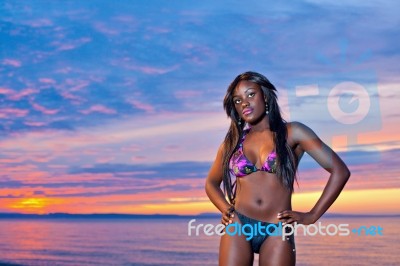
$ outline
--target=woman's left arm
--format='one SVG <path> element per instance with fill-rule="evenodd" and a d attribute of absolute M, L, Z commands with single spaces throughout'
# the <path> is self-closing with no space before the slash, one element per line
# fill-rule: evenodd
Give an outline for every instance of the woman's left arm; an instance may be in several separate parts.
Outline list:
<path fill-rule="evenodd" d="M 283 211 L 278 214 L 278 218 L 287 223 L 292 223 L 296 222 L 302 224 L 311 224 L 316 222 L 328 209 L 338 197 L 350 176 L 350 172 L 347 166 L 333 150 L 323 142 L 320 139 L 312 130 L 303 124 L 298 122 L 290 123 L 289 135 L 294 143 L 303 151 L 308 153 L 317 163 L 331 174 L 321 196 L 313 208 L 309 212 L 305 213 L 288 210 Z"/>

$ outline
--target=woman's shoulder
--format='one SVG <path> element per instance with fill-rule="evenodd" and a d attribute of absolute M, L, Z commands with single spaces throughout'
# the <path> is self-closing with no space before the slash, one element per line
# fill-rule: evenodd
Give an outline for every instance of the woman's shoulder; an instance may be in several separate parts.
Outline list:
<path fill-rule="evenodd" d="M 288 138 L 296 142 L 303 139 L 312 137 L 316 137 L 316 135 L 313 130 L 304 124 L 298 121 L 291 121 L 293 122 L 288 122 L 286 123 L 288 135 Z"/>
<path fill-rule="evenodd" d="M 218 153 L 222 156 L 225 154 L 226 150 L 226 144 L 224 140 L 219 146 L 218 149 Z"/>
<path fill-rule="evenodd" d="M 286 122 L 286 125 L 288 132 L 292 132 L 297 130 L 301 130 L 305 128 L 307 128 L 307 126 L 302 123 L 298 121 L 292 121 L 290 122 Z"/>

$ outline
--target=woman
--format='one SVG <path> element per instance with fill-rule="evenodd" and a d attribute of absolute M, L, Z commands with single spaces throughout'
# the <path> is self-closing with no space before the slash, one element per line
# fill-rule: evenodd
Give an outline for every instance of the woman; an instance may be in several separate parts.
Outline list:
<path fill-rule="evenodd" d="M 263 74 L 252 72 L 246 72 L 236 77 L 228 88 L 224 101 L 224 108 L 231 120 L 231 124 L 224 141 L 219 148 L 216 158 L 209 172 L 205 186 L 206 192 L 211 201 L 222 213 L 222 224 L 227 225 L 234 223 L 253 225 L 258 223 L 266 226 L 272 224 L 291 224 L 295 223 L 307 225 L 314 223 L 323 215 L 336 199 L 342 190 L 350 175 L 348 168 L 340 158 L 308 127 L 298 122 L 287 123 L 282 119 L 277 101 L 276 89 Z M 271 236 L 261 234 L 246 240 L 246 235 L 234 235 L 225 233 L 221 238 L 219 260 L 219 265 L 253 265 L 253 253 L 259 253 L 259 265 L 294 265 L 296 261 L 294 239 L 293 235 L 284 240 L 280 237 L 273 237 L 273 225 L 272 226 Z M 305 151 L 331 174 L 320 198 L 308 213 L 293 211 L 291 207 L 291 198 L 298 164 Z M 224 185 L 224 192 L 220 187 L 222 180 Z M 231 177 L 235 179 L 233 183 Z"/>

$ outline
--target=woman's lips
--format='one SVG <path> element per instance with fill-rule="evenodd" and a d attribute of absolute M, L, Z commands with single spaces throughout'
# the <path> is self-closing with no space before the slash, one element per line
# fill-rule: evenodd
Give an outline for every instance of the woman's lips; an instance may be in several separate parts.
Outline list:
<path fill-rule="evenodd" d="M 252 113 L 253 109 L 251 108 L 247 108 L 243 110 L 242 113 L 244 115 L 248 115 Z"/>

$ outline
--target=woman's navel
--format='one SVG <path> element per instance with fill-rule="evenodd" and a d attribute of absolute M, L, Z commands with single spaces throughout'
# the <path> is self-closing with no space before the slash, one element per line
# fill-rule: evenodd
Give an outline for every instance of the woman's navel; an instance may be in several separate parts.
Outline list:
<path fill-rule="evenodd" d="M 258 198 L 256 201 L 256 202 L 258 206 L 262 205 L 263 202 L 262 199 Z"/>

